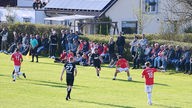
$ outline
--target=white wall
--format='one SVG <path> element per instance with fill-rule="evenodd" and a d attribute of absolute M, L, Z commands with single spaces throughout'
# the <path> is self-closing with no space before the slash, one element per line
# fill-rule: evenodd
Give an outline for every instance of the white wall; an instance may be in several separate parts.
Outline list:
<path fill-rule="evenodd" d="M 106 16 L 108 16 L 113 20 L 111 21 L 118 22 L 118 26 L 120 32 L 121 31 L 122 21 L 137 21 L 137 18 L 135 12 L 137 12 L 139 8 L 139 0 L 119 0 L 106 12 Z"/>
<path fill-rule="evenodd" d="M 32 7 L 33 5 L 34 0 L 17 0 L 17 6 L 20 7 Z"/>
<path fill-rule="evenodd" d="M 139 7 L 140 0 L 119 0 L 106 12 L 106 16 L 109 16 L 114 22 L 118 22 L 118 27 L 120 32 L 122 29 L 122 21 L 138 21 L 139 18 L 138 18 L 140 6 Z M 164 10 L 165 8 L 166 0 L 157 0 L 159 1 L 158 8 L 158 13 L 149 14 L 143 13 L 142 12 L 143 18 L 143 33 L 150 33 L 148 34 L 156 33 L 160 33 L 166 24 L 166 20 L 165 22 L 166 16 Z M 143 5 L 144 1 L 144 0 L 143 1 L 141 5 Z M 143 6 L 141 7 L 143 10 Z M 138 32 L 139 34 L 139 31 Z"/>
<path fill-rule="evenodd" d="M 15 21 L 18 22 L 23 22 L 23 17 L 26 17 L 31 19 L 31 23 L 44 23 L 45 14 L 44 11 L 35 11 L 34 9 L 30 8 L 9 8 L 10 12 L 8 12 L 8 9 L 1 7 L 0 8 L 0 17 L 1 21 L 6 21 L 6 15 L 10 14 L 14 16 L 15 16 Z"/>
<path fill-rule="evenodd" d="M 37 9 L 35 12 L 35 23 L 44 24 L 44 18 L 46 18 L 45 12 L 40 10 L 38 11 Z"/>

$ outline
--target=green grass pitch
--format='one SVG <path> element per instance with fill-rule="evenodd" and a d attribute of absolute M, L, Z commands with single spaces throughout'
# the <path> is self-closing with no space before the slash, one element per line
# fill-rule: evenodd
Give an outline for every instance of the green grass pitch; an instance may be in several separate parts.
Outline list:
<path fill-rule="evenodd" d="M 78 73 L 74 83 L 74 87 L 71 94 L 71 101 L 65 101 L 66 91 L 65 74 L 64 76 L 64 80 L 62 83 L 60 80 L 60 75 L 64 64 L 53 63 L 53 59 L 43 58 L 39 58 L 39 63 L 31 63 L 30 60 L 24 57 L 24 61 L 22 64 L 21 71 L 26 73 L 28 79 L 24 79 L 22 76 L 14 82 L 12 82 L 11 73 L 13 69 L 13 63 L 10 59 L 10 55 L 6 55 L 1 53 L 0 56 L 0 108 L 143 108 L 147 107 L 162 108 L 192 108 L 192 76 L 186 75 L 182 73 L 177 73 L 173 71 L 169 71 L 165 73 L 159 72 L 155 74 L 155 82 L 152 95 L 153 105 L 149 106 L 147 103 L 147 97 L 144 91 L 144 79 L 141 78 L 141 74 L 142 70 L 130 70 L 133 81 L 127 81 L 126 73 L 120 73 L 115 81 L 112 80 L 115 68 L 108 68 L 105 66 L 102 67 L 101 74 L 101 78 L 96 77 L 95 69 L 92 67 L 87 67 L 77 66 Z"/>

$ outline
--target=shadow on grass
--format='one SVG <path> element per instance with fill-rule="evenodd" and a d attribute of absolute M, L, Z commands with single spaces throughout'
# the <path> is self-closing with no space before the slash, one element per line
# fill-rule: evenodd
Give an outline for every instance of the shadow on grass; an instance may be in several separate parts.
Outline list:
<path fill-rule="evenodd" d="M 133 83 L 140 83 L 144 84 L 145 83 L 141 81 L 137 81 L 135 80 L 129 81 L 121 79 L 116 79 L 119 81 L 121 81 Z M 170 86 L 167 84 L 157 83 L 153 83 L 156 85 L 166 86 Z"/>
<path fill-rule="evenodd" d="M 169 108 L 181 108 L 183 107 L 179 107 L 173 106 L 174 107 L 170 106 L 161 104 L 156 104 L 155 102 L 152 106 L 162 107 Z"/>
<path fill-rule="evenodd" d="M 0 76 L 5 77 L 10 77 L 10 75 L 8 75 L 0 74 Z"/>
<path fill-rule="evenodd" d="M 169 74 L 167 75 L 171 75 L 185 73 L 181 71 L 172 71 L 167 73 Z"/>
<path fill-rule="evenodd" d="M 32 84 L 46 86 L 53 87 L 62 88 L 66 88 L 67 86 L 65 83 L 61 82 L 62 83 L 48 81 L 36 80 L 28 79 L 28 81 L 32 81 L 33 82 L 29 82 Z M 75 86 L 72 88 L 86 87 L 86 86 L 73 85 Z"/>
<path fill-rule="evenodd" d="M 91 101 L 87 101 L 83 100 L 73 99 L 79 102 L 86 103 L 94 104 L 106 106 L 113 107 L 126 108 L 135 108 L 137 107 L 132 107 L 128 106 L 118 105 L 107 103 L 103 103 Z"/>
<path fill-rule="evenodd" d="M 45 83 L 31 83 L 31 84 L 43 86 L 53 87 L 62 88 L 66 88 L 67 87 L 66 84 L 61 84 L 57 85 Z"/>
<path fill-rule="evenodd" d="M 59 63 L 53 63 L 55 62 L 51 63 L 47 62 L 41 62 L 41 61 L 36 64 L 46 64 L 55 65 L 59 66 L 57 65 L 61 65 L 61 66 L 65 64 Z"/>
<path fill-rule="evenodd" d="M 144 84 L 144 82 L 140 81 L 133 80 L 131 81 L 126 80 L 122 79 L 117 79 L 114 81 L 119 81 L 133 83 L 140 83 Z M 155 85 L 168 86 L 170 86 L 168 84 L 156 83 L 155 84 Z M 110 79 L 110 78 L 103 77 L 105 78 L 102 79 Z M 112 80 L 113 79 L 111 79 L 111 80 Z"/>
<path fill-rule="evenodd" d="M 0 76 L 4 76 L 8 77 L 10 75 L 6 75 L 0 74 Z"/>

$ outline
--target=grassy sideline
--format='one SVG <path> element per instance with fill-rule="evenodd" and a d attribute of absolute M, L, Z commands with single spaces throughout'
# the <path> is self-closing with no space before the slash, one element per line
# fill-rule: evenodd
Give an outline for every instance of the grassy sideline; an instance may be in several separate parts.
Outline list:
<path fill-rule="evenodd" d="M 26 73 L 27 79 L 22 78 L 17 79 L 16 83 L 12 82 L 11 75 L 13 68 L 13 64 L 10 60 L 10 55 L 6 55 L 1 53 L 0 56 L 0 108 L 130 108 L 134 107 L 141 108 L 149 107 L 147 104 L 147 98 L 144 92 L 144 79 L 141 78 L 141 70 L 130 70 L 133 81 L 129 82 L 127 80 L 126 73 L 122 73 L 118 75 L 117 80 L 113 81 L 112 79 L 115 69 L 113 68 L 102 67 L 101 76 L 100 80 L 97 78 L 93 67 L 86 67 L 78 66 L 78 74 L 75 80 L 74 88 L 73 88 L 71 96 L 73 98 L 69 101 L 65 100 L 66 91 L 65 78 L 63 82 L 59 82 L 60 75 L 63 65 L 61 64 L 55 64 L 52 59 L 44 58 L 39 58 L 40 63 L 33 63 L 29 62 L 30 60 L 24 57 L 24 62 L 23 62 L 21 71 Z M 166 108 L 181 108 L 190 108 L 192 105 L 192 76 L 186 75 L 182 73 L 177 73 L 171 71 L 163 73 L 160 72 L 155 74 L 155 84 L 153 90 L 153 106 L 149 106 L 152 107 L 157 108 L 161 107 Z"/>

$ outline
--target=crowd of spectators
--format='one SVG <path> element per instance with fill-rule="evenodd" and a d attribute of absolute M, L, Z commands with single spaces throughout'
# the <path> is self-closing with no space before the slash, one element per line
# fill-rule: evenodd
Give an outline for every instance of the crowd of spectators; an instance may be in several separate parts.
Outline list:
<path fill-rule="evenodd" d="M 135 69 L 139 68 L 143 66 L 146 61 L 147 63 L 147 61 L 151 63 L 151 67 L 157 68 L 160 69 L 165 72 L 166 71 L 168 66 L 172 66 L 177 71 L 182 71 L 186 74 L 192 74 L 192 59 L 191 52 L 190 48 L 186 46 L 182 47 L 178 45 L 174 47 L 175 46 L 169 45 L 161 45 L 158 43 L 152 44 L 150 45 L 144 35 L 143 34 L 142 39 L 139 40 L 137 36 L 135 36 L 134 40 L 130 43 L 131 47 L 131 49 L 130 49 L 133 59 L 133 69 Z"/>
<path fill-rule="evenodd" d="M 76 64 L 87 66 L 92 65 L 93 59 L 92 61 L 91 55 L 94 53 L 95 49 L 98 49 L 98 52 L 102 59 L 102 63 L 109 63 L 109 67 L 114 67 L 116 63 L 118 54 L 124 56 L 125 38 L 121 32 L 116 41 L 114 41 L 113 37 L 110 38 L 108 43 L 99 43 L 91 41 L 79 39 L 79 32 L 67 31 L 61 30 L 61 33 L 58 33 L 52 29 L 50 34 L 43 34 L 40 36 L 39 34 L 33 35 L 35 34 L 29 34 L 19 33 L 13 32 L 14 40 L 7 51 L 7 42 L 6 42 L 8 34 L 8 30 L 4 29 L 0 32 L 1 44 L 1 52 L 9 54 L 13 53 L 15 48 L 18 47 L 23 55 L 27 55 L 29 51 L 32 56 L 32 62 L 34 61 L 34 57 L 37 57 L 36 62 L 38 62 L 38 55 L 42 54 L 42 52 L 48 53 L 49 58 L 54 59 L 54 62 L 58 62 L 65 63 L 70 57 L 74 57 Z M 159 43 L 151 44 L 149 43 L 144 34 L 140 40 L 138 36 L 135 36 L 133 40 L 129 43 L 130 47 L 130 52 L 132 56 L 133 66 L 132 68 L 135 69 L 143 68 L 144 63 L 148 61 L 151 63 L 151 67 L 158 68 L 165 72 L 169 66 L 174 67 L 176 71 L 182 71 L 187 74 L 192 74 L 192 63 L 191 50 L 187 47 L 180 47 L 179 45 L 175 46 L 169 45 L 160 45 Z M 61 46 L 62 51 L 59 58 L 57 58 L 59 46 Z M 62 34 L 60 36 L 57 34 Z"/>

